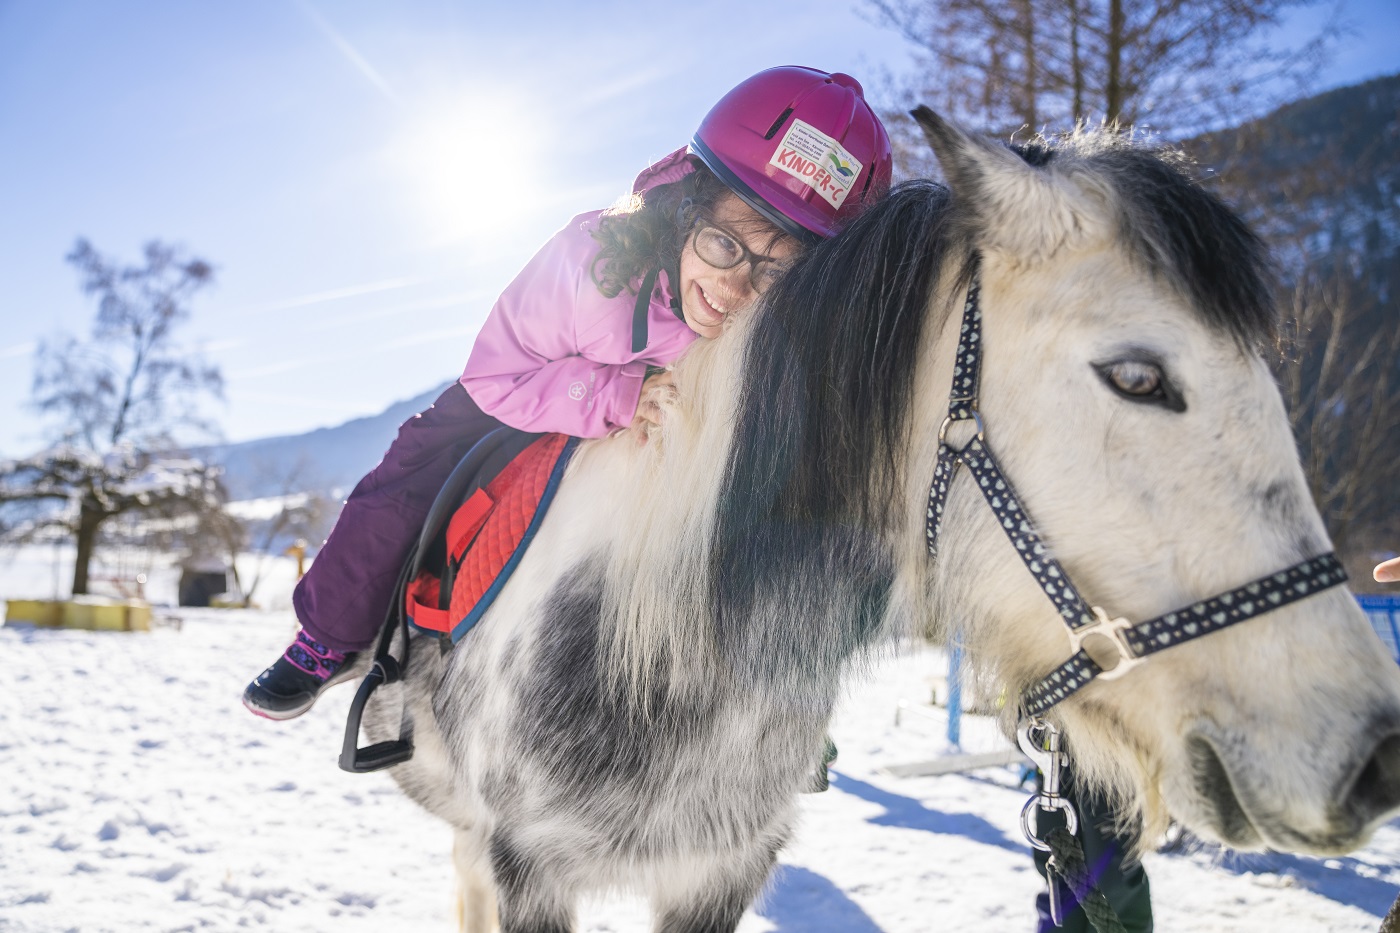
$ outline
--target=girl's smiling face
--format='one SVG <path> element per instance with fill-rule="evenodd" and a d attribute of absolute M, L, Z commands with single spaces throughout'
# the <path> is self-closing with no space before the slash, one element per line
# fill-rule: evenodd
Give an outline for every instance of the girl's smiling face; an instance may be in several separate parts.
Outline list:
<path fill-rule="evenodd" d="M 751 259 L 746 258 L 727 269 L 718 268 L 698 255 L 695 248 L 697 228 L 689 233 L 680 257 L 679 292 L 684 320 L 697 335 L 708 338 L 718 337 L 729 314 L 748 310 L 756 303 L 759 293 L 754 287 Z M 780 231 L 736 196 L 727 193 L 716 205 L 706 223 L 724 237 L 732 238 L 735 254 L 744 251 L 782 263 L 796 255 L 801 247 L 794 239 Z"/>

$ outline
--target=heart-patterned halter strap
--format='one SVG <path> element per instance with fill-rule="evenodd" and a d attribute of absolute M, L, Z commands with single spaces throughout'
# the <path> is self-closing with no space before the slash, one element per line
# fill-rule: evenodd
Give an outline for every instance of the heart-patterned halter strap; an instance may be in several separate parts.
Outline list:
<path fill-rule="evenodd" d="M 966 466 L 1016 551 L 1069 629 L 1072 655 L 1025 692 L 1020 699 L 1022 717 L 1038 717 L 1098 677 L 1116 679 L 1141 663 L 1146 656 L 1238 623 L 1345 582 L 1347 575 L 1333 552 L 1318 556 L 1234 589 L 1140 623 L 1110 617 L 1103 608 L 1089 606 L 1039 536 L 1026 509 L 987 444 L 984 423 L 978 410 L 981 346 L 980 269 L 975 265 L 967 294 L 953 374 L 949 413 L 940 428 L 938 454 L 929 496 L 926 524 L 927 548 L 934 558 L 948 491 L 960 466 Z M 977 431 L 972 439 L 958 449 L 945 440 L 949 426 L 958 421 L 972 421 Z"/>

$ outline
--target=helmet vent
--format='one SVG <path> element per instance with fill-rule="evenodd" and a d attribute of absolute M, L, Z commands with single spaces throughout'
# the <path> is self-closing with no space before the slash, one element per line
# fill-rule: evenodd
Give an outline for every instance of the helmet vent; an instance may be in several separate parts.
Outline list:
<path fill-rule="evenodd" d="M 858 199 L 863 202 L 870 189 L 873 180 L 875 175 L 875 171 L 871 171 L 866 174 L 865 182 Z"/>
<path fill-rule="evenodd" d="M 771 140 L 777 133 L 784 123 L 793 112 L 794 108 L 791 105 L 781 112 L 764 136 L 764 140 Z"/>

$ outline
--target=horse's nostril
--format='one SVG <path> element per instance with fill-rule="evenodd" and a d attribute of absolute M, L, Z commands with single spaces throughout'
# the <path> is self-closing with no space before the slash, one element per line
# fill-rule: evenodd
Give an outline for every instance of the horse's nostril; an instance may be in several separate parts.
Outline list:
<path fill-rule="evenodd" d="M 1386 737 L 1380 742 L 1355 781 L 1345 801 L 1346 809 L 1364 825 L 1400 806 L 1400 733 Z"/>
<path fill-rule="evenodd" d="M 1250 847 L 1258 843 L 1259 837 L 1234 789 L 1227 768 L 1210 742 L 1198 734 L 1187 740 L 1197 789 L 1203 801 L 1214 810 L 1212 821 L 1222 840 L 1235 847 Z"/>

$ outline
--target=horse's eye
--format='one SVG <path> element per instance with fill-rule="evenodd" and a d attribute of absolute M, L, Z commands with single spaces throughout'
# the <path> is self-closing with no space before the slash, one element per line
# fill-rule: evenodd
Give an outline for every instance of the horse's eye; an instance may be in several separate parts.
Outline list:
<path fill-rule="evenodd" d="M 1107 376 L 1117 390 L 1125 394 L 1135 396 L 1148 396 L 1161 392 L 1162 376 L 1160 369 L 1155 365 L 1139 361 L 1123 361 L 1109 365 L 1107 369 Z"/>
<path fill-rule="evenodd" d="M 1161 366 L 1155 362 L 1139 359 L 1124 359 L 1096 365 L 1099 375 L 1112 390 L 1129 401 L 1159 405 L 1175 412 L 1185 411 L 1186 405 L 1181 395 L 1166 377 Z"/>

